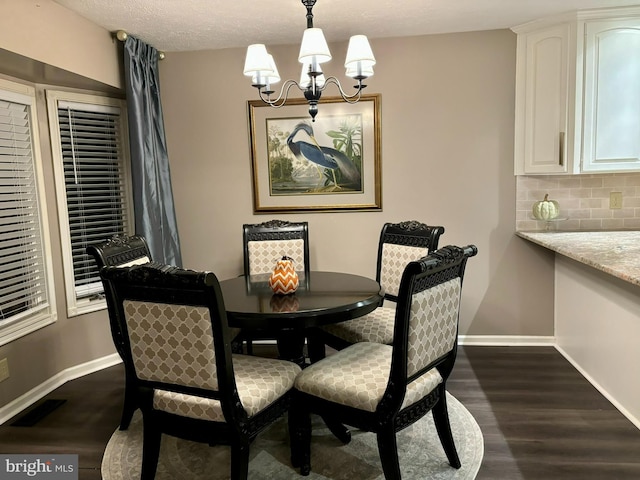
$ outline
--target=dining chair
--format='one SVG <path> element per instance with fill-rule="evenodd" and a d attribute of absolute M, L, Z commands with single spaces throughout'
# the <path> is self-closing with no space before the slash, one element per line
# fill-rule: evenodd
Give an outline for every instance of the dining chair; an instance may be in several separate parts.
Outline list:
<path fill-rule="evenodd" d="M 251 275 L 271 273 L 275 267 L 277 261 L 285 255 L 292 259 L 297 272 L 303 271 L 307 276 L 310 268 L 309 253 L 309 243 L 308 222 L 291 222 L 276 219 L 257 224 L 243 224 L 243 245 L 244 275 Z"/>
<path fill-rule="evenodd" d="M 309 235 L 308 222 L 294 222 L 275 219 L 257 224 L 243 224 L 243 272 L 246 277 L 252 276 L 265 277 L 273 271 L 278 260 L 285 256 L 292 259 L 301 282 L 308 280 L 310 271 L 309 248 Z M 276 333 L 268 330 L 262 331 L 255 330 L 250 332 L 245 330 L 242 334 L 242 338 L 246 343 L 247 353 L 253 354 L 253 340 L 272 340 L 276 338 Z"/>
<path fill-rule="evenodd" d="M 438 248 L 439 239 L 445 230 L 443 226 L 430 226 L 424 223 L 413 220 L 396 223 L 385 223 L 379 236 L 376 270 L 376 279 L 384 290 L 384 303 L 367 315 L 354 319 L 321 327 L 312 331 L 309 336 L 309 351 L 312 362 L 325 357 L 325 344 L 338 350 L 358 342 L 371 342 L 391 344 L 393 339 L 395 312 L 395 303 L 398 297 L 400 281 L 404 269 L 409 262 L 420 259 Z"/>
<path fill-rule="evenodd" d="M 153 260 L 145 238 L 139 235 L 116 235 L 107 240 L 87 247 L 86 252 L 95 259 L 98 270 L 106 266 L 123 267 L 147 263 Z M 123 409 L 119 427 L 120 431 L 127 429 L 138 406 L 131 384 L 125 369 L 125 385 Z M 123 359 L 124 341 L 121 332 L 107 301 L 111 334 L 117 352 Z M 105 296 L 109 295 L 105 287 Z"/>
<path fill-rule="evenodd" d="M 152 256 L 144 237 L 140 235 L 115 235 L 107 240 L 87 247 L 86 252 L 95 259 L 98 270 L 106 266 L 119 267 L 125 267 L 152 262 Z M 119 428 L 121 430 L 127 430 L 135 411 L 138 407 L 131 385 L 131 381 L 125 369 L 125 384 L 123 408 Z M 123 359 L 123 335 L 116 321 L 108 301 L 107 302 L 111 334 L 117 352 Z M 232 337 L 237 337 L 240 333 L 240 329 L 232 329 Z M 241 348 L 241 344 L 234 340 L 233 347 L 236 351 Z M 109 296 L 108 288 L 103 284 L 105 292 L 105 298 Z"/>
<path fill-rule="evenodd" d="M 124 268 L 104 267 L 100 274 L 112 294 L 108 299 L 124 337 L 124 364 L 133 383 L 135 393 L 142 412 L 143 428 L 141 479 L 153 479 L 157 470 L 162 436 L 167 435 L 211 445 L 229 445 L 231 460 L 230 479 L 247 480 L 250 444 L 260 432 L 288 411 L 294 379 L 302 369 L 292 362 L 231 353 L 232 338 L 218 280 L 214 273 L 188 270 L 156 263 Z"/>
<path fill-rule="evenodd" d="M 300 373 L 296 379 L 289 419 L 291 424 L 291 463 L 304 475 L 310 474 L 311 428 L 310 413 L 376 434 L 382 468 L 386 480 L 401 480 L 396 433 L 414 423 L 431 410 L 435 426 L 449 464 L 456 469 L 461 466 L 450 427 L 446 399 L 446 382 L 453 368 L 457 354 L 458 328 L 462 285 L 467 259 L 477 254 L 477 248 L 472 244 L 465 247 L 448 246 L 431 253 L 427 257 L 409 263 L 403 271 L 397 296 L 393 341 L 391 345 L 369 342 L 359 342 L 312 364 Z"/>

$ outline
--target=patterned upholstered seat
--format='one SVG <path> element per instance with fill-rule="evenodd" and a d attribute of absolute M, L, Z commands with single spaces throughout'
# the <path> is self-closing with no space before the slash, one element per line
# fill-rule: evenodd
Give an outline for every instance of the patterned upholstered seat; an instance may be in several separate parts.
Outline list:
<path fill-rule="evenodd" d="M 216 276 L 210 272 L 198 272 L 152 263 L 126 268 L 109 267 L 101 270 L 101 275 L 112 294 L 109 298 L 117 321 L 124 334 L 124 362 L 131 378 L 143 416 L 143 444 L 142 479 L 154 479 L 158 461 L 162 434 L 210 444 L 225 444 L 231 447 L 231 479 L 247 479 L 250 442 L 267 426 L 288 410 L 292 386 L 300 368 L 293 362 L 235 354 L 230 350 L 231 339 L 222 294 Z"/>
<path fill-rule="evenodd" d="M 87 253 L 95 259 L 98 270 L 105 266 L 126 267 L 150 262 L 152 257 L 144 237 L 137 235 L 128 236 L 124 235 L 115 235 L 111 239 L 87 247 Z M 131 383 L 125 374 L 125 390 L 123 408 L 119 429 L 123 430 L 127 429 L 134 413 L 138 406 L 131 388 Z M 112 337 L 117 351 L 122 359 L 124 346 L 121 332 L 111 311 L 109 311 L 109 318 Z M 105 290 L 105 296 L 109 293 Z"/>
<path fill-rule="evenodd" d="M 301 281 L 309 278 L 310 263 L 309 258 L 309 235 L 307 222 L 291 222 L 280 220 L 272 220 L 257 224 L 243 224 L 243 253 L 244 267 L 243 272 L 245 276 L 253 275 L 264 276 L 273 272 L 278 260 L 285 256 L 291 258 Z M 244 331 L 242 337 L 246 342 L 248 354 L 253 354 L 253 339 L 274 339 L 277 332 L 265 331 Z"/>
<path fill-rule="evenodd" d="M 444 226 L 431 226 L 415 221 L 406 221 L 397 224 L 387 223 L 383 226 L 379 241 L 376 274 L 376 279 L 385 291 L 385 304 L 365 316 L 344 322 L 324 326 L 316 331 L 310 338 L 310 351 L 313 362 L 324 357 L 324 343 L 336 349 L 341 349 L 358 342 L 372 342 L 390 345 L 393 340 L 393 333 L 395 313 L 395 303 L 397 299 L 401 277 L 405 267 L 409 262 L 420 259 L 438 247 L 439 238 L 444 232 Z"/>
<path fill-rule="evenodd" d="M 453 468 L 460 468 L 460 463 L 451 432 L 446 405 L 446 383 L 456 359 L 458 328 L 462 282 L 468 257 L 476 255 L 477 247 L 470 245 L 464 248 L 449 246 L 433 252 L 427 257 L 409 263 L 403 273 L 398 294 L 394 326 L 394 338 L 391 345 L 367 342 L 356 343 L 311 365 L 299 374 L 295 382 L 294 401 L 289 419 L 293 423 L 292 460 L 304 476 L 310 473 L 311 413 L 317 413 L 327 420 L 342 423 L 376 433 L 384 475 L 387 480 L 397 480 L 401 478 L 396 442 L 396 432 L 410 425 L 432 410 L 435 425 L 449 463 Z"/>

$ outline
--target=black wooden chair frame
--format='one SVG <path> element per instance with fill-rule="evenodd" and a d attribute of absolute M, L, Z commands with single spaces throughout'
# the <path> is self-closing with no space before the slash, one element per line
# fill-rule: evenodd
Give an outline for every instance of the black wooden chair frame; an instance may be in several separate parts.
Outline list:
<path fill-rule="evenodd" d="M 386 480 L 400 480 L 400 473 L 397 452 L 396 433 L 417 421 L 431 410 L 437 432 L 450 465 L 455 468 L 461 467 L 450 427 L 446 399 L 446 382 L 453 368 L 457 354 L 457 331 L 453 348 L 447 353 L 422 369 L 411 378 L 407 378 L 407 354 L 411 300 L 414 294 L 459 277 L 462 282 L 468 257 L 476 255 L 478 250 L 473 244 L 463 248 L 448 246 L 432 253 L 419 261 L 411 262 L 404 271 L 398 297 L 391 368 L 388 385 L 376 411 L 370 412 L 339 404 L 296 390 L 289 419 L 294 424 L 291 440 L 292 464 L 300 469 L 302 475 L 308 475 L 311 469 L 310 460 L 311 428 L 310 413 L 316 413 L 325 418 L 377 434 L 379 452 Z M 401 408 L 408 382 L 433 368 L 437 368 L 443 380 L 431 393 L 405 408 Z"/>
<path fill-rule="evenodd" d="M 231 445 L 231 479 L 246 479 L 249 460 L 249 446 L 258 434 L 286 412 L 290 404 L 291 392 L 286 393 L 260 412 L 249 418 L 242 406 L 236 386 L 233 367 L 231 342 L 232 333 L 228 325 L 222 294 L 217 277 L 212 272 L 197 272 L 155 263 L 125 268 L 106 267 L 101 270 L 102 279 L 109 287 L 110 295 L 108 299 L 124 337 L 124 363 L 143 415 L 143 442 L 142 479 L 154 479 L 160 451 L 161 434 L 166 434 L 180 438 L 215 445 Z M 210 313 L 216 361 L 218 390 L 213 390 L 182 386 L 177 384 L 144 380 L 137 377 L 133 361 L 123 306 L 124 300 L 164 303 L 207 307 Z M 227 422 L 219 422 L 190 418 L 153 409 L 153 389 L 158 389 L 219 399 Z"/>

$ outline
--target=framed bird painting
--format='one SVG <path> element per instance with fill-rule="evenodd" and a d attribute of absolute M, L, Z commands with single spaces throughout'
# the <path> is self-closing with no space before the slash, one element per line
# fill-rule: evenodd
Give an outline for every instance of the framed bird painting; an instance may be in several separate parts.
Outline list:
<path fill-rule="evenodd" d="M 258 100 L 248 102 L 248 108 L 253 184 L 254 213 L 292 213 L 304 211 L 357 211 L 382 209 L 381 182 L 380 94 L 362 95 L 359 102 L 352 104 L 344 102 L 341 97 L 324 98 L 319 101 L 318 112 L 313 122 L 308 111 L 309 105 L 304 98 L 288 100 L 282 108 L 273 108 Z"/>

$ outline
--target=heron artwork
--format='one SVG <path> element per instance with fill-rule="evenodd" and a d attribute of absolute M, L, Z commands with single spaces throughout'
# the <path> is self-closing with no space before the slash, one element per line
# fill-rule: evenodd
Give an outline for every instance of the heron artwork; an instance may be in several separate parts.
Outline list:
<path fill-rule="evenodd" d="M 360 172 L 351 159 L 344 153 L 334 148 L 319 145 L 314 135 L 313 129 L 311 125 L 305 122 L 301 122 L 296 125 L 287 138 L 286 143 L 297 160 L 309 162 L 317 169 L 319 177 L 323 179 L 325 177 L 324 172 L 328 170 L 332 184 L 328 189 L 332 191 L 337 191 L 342 189 L 359 190 L 361 187 L 361 176 Z M 302 140 L 294 140 L 298 135 L 304 138 L 305 134 L 308 141 Z"/>

